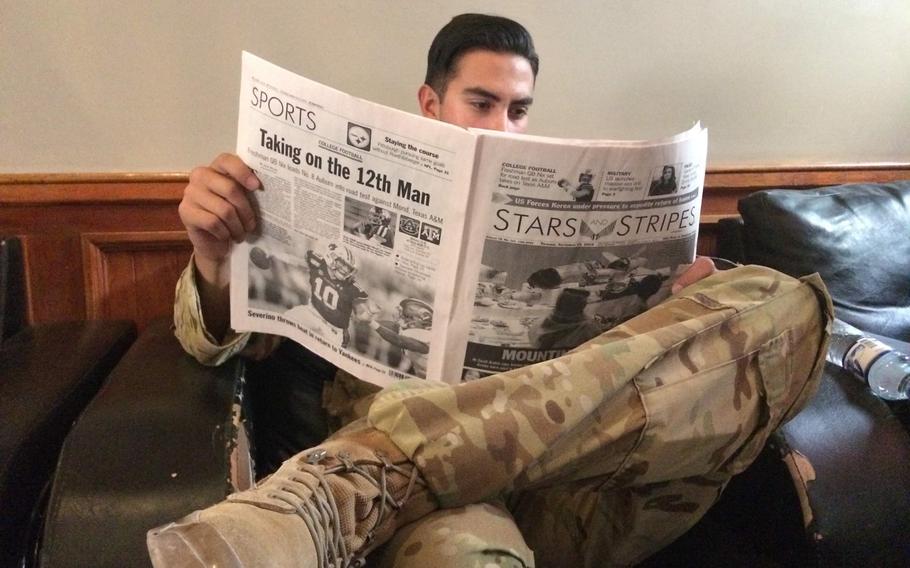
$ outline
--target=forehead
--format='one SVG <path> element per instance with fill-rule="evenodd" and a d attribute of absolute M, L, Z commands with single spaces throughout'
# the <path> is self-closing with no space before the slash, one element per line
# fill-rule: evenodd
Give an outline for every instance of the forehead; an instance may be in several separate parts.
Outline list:
<path fill-rule="evenodd" d="M 515 94 L 509 98 L 529 97 L 533 92 L 535 78 L 530 62 L 521 55 L 478 49 L 468 51 L 461 55 L 457 61 L 449 81 L 447 91 L 452 89 L 461 90 L 475 88 L 481 88 L 495 92 Z"/>

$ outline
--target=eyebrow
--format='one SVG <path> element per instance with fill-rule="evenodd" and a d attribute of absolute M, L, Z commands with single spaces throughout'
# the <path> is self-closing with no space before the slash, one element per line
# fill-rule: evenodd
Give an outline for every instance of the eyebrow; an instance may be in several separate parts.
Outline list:
<path fill-rule="evenodd" d="M 502 101 L 501 97 L 496 94 L 481 87 L 468 87 L 461 92 L 464 94 L 470 94 L 479 96 L 498 102 Z M 512 101 L 510 101 L 510 105 L 531 105 L 533 102 L 533 97 L 530 96 Z"/>

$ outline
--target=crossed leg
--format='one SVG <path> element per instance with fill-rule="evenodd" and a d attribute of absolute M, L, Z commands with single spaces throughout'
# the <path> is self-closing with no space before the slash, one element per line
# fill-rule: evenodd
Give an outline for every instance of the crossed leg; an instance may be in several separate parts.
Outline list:
<path fill-rule="evenodd" d="M 378 393 L 365 419 L 337 433 L 319 447 L 294 457 L 260 488 L 231 496 L 228 505 L 219 505 L 149 533 L 152 560 L 161 565 L 185 558 L 203 558 L 213 550 L 232 551 L 236 566 L 277 565 L 275 553 L 236 543 L 255 541 L 244 530 L 257 524 L 248 517 L 274 516 L 283 528 L 259 535 L 273 542 L 303 541 L 289 565 L 322 566 L 338 560 L 346 566 L 389 539 L 397 529 L 442 508 L 463 507 L 507 494 L 523 534 L 543 565 L 574 558 L 581 565 L 627 564 L 641 560 L 684 532 L 701 517 L 732 476 L 749 466 L 774 428 L 796 413 L 814 392 L 823 365 L 831 307 L 823 286 L 816 278 L 799 281 L 760 267 L 744 267 L 708 277 L 675 297 L 557 359 L 457 386 L 410 380 Z M 212 528 L 203 540 L 187 536 L 203 525 Z M 242 505 L 247 512 L 226 514 L 225 507 Z"/>
<path fill-rule="evenodd" d="M 385 547 L 371 557 L 379 559 L 377 568 L 491 568 L 534 568 L 534 555 L 526 543 L 511 514 L 502 502 L 498 501 L 474 504 L 448 509 L 441 509 L 399 529 Z"/>

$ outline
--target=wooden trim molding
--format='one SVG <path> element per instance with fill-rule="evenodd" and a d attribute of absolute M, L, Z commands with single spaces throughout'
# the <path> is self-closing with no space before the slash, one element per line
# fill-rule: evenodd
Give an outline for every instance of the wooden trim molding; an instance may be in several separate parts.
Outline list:
<path fill-rule="evenodd" d="M 0 173 L 0 185 L 38 185 L 71 184 L 141 183 L 181 182 L 185 183 L 188 177 L 186 172 L 111 172 L 89 173 L 64 172 L 62 173 Z"/>
<path fill-rule="evenodd" d="M 187 231 L 155 231 L 153 232 L 125 232 L 83 233 L 81 237 L 83 252 L 97 251 L 103 253 L 122 251 L 153 250 L 173 249 L 188 243 Z"/>
<path fill-rule="evenodd" d="M 93 174 L 71 173 L 54 174 L 0 174 L 0 203 L 20 205 L 63 204 L 128 204 L 133 205 L 178 203 L 182 197 L 183 189 L 188 180 L 188 173 L 97 173 Z"/>
<path fill-rule="evenodd" d="M 84 204 L 98 203 L 117 204 L 128 203 L 132 205 L 178 203 L 182 197 L 183 187 L 188 183 L 188 174 L 184 172 L 155 172 L 147 173 L 126 172 L 122 173 L 44 173 L 0 174 L 0 203 L 23 205 L 33 205 L 53 203 Z M 910 162 L 801 165 L 731 166 L 708 168 L 705 183 L 705 206 L 716 200 L 719 207 L 704 207 L 702 212 L 708 215 L 717 214 L 720 207 L 730 211 L 729 204 L 754 191 L 771 188 L 807 188 L 847 183 L 870 182 L 883 182 L 910 179 Z"/>

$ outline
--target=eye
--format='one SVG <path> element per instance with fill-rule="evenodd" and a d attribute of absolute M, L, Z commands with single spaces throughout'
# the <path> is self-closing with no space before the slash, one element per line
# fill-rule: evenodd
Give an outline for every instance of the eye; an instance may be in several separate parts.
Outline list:
<path fill-rule="evenodd" d="M 519 120 L 524 118 L 528 115 L 529 109 L 527 106 L 520 106 L 516 107 L 512 107 L 509 111 L 510 119 L 515 120 Z"/>
<path fill-rule="evenodd" d="M 469 102 L 470 106 L 479 111 L 488 111 L 492 106 L 491 102 L 484 99 L 474 100 Z"/>

